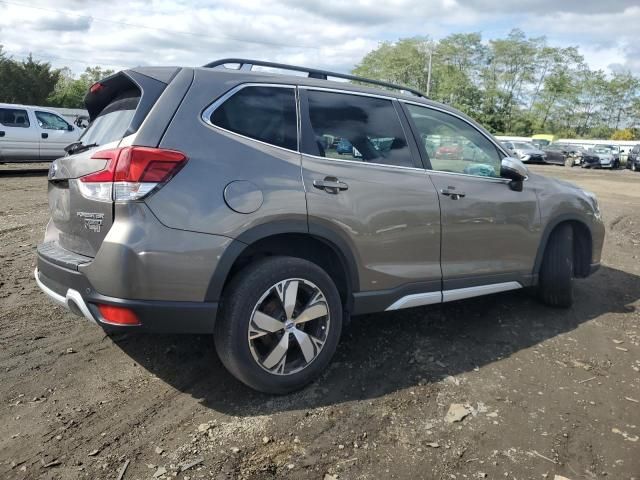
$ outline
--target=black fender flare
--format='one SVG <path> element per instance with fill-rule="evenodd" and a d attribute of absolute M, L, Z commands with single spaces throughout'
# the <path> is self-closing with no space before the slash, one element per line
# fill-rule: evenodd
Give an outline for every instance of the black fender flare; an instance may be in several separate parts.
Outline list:
<path fill-rule="evenodd" d="M 352 249 L 347 241 L 335 228 L 331 228 L 322 222 L 308 222 L 306 217 L 298 219 L 273 221 L 255 226 L 247 230 L 231 241 L 219 259 L 208 285 L 204 301 L 209 302 L 218 302 L 222 296 L 222 291 L 228 276 L 235 262 L 249 246 L 262 239 L 281 234 L 305 234 L 328 245 L 341 259 L 347 274 L 347 278 L 349 282 L 349 290 L 351 294 L 359 291 L 359 280 L 357 264 Z"/>
<path fill-rule="evenodd" d="M 539 273 L 546 248 L 549 238 L 553 230 L 560 224 L 567 221 L 579 222 L 580 223 L 587 227 L 592 239 L 593 235 L 591 224 L 585 217 L 575 213 L 569 213 L 556 216 L 550 221 L 546 225 L 542 234 L 535 260 L 533 271 L 532 273 L 537 276 Z"/>

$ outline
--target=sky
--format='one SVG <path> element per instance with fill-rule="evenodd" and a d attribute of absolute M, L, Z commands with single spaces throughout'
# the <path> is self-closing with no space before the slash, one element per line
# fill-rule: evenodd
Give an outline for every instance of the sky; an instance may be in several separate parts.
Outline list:
<path fill-rule="evenodd" d="M 437 40 L 453 33 L 481 32 L 484 41 L 505 36 L 513 28 L 520 28 L 529 36 L 546 36 L 551 46 L 577 46 L 591 67 L 610 71 L 621 68 L 640 75 L 640 43 L 637 39 L 640 22 L 640 0 L 319 0 L 222 0 L 218 1 L 116 0 L 101 1 L 75 0 L 0 0 L 0 45 L 16 59 L 22 59 L 31 52 L 36 59 L 50 62 L 55 67 L 69 66 L 76 74 L 88 66 L 99 65 L 117 70 L 142 65 L 201 65 L 216 59 L 231 57 L 253 58 L 346 72 L 350 71 L 367 52 L 375 48 L 380 42 L 415 36 L 427 36 Z"/>

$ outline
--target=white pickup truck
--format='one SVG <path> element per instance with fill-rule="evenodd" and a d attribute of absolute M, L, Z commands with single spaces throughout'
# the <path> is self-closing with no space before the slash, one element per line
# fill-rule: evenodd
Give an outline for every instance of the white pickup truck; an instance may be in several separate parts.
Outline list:
<path fill-rule="evenodd" d="M 43 161 L 56 159 L 65 155 L 64 147 L 77 141 L 83 130 L 76 126 L 70 124 L 53 110 L 41 107 L 0 103 L 0 162 L 21 161 Z"/>

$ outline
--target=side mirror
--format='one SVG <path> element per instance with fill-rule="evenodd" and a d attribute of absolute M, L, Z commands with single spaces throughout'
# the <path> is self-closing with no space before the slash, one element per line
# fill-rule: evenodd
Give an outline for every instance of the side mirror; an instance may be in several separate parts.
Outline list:
<path fill-rule="evenodd" d="M 502 159 L 501 163 L 500 176 L 504 178 L 510 179 L 509 186 L 513 191 L 522 191 L 523 187 L 523 181 L 528 177 L 528 171 L 523 162 L 518 159 L 510 157 Z"/>
<path fill-rule="evenodd" d="M 74 127 L 70 124 L 68 124 L 67 130 L 69 131 L 73 131 L 74 129 Z"/>

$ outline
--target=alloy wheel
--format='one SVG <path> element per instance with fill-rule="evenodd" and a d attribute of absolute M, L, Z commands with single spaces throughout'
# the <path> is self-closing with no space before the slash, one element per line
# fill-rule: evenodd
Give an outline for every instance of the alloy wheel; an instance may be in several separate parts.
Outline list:
<path fill-rule="evenodd" d="M 253 309 L 248 331 L 249 348 L 254 359 L 262 368 L 272 374 L 281 375 L 291 375 L 304 369 L 316 359 L 324 347 L 330 327 L 330 314 L 325 296 L 318 286 L 307 280 L 296 278 L 291 278 L 277 283 L 264 292 Z"/>

